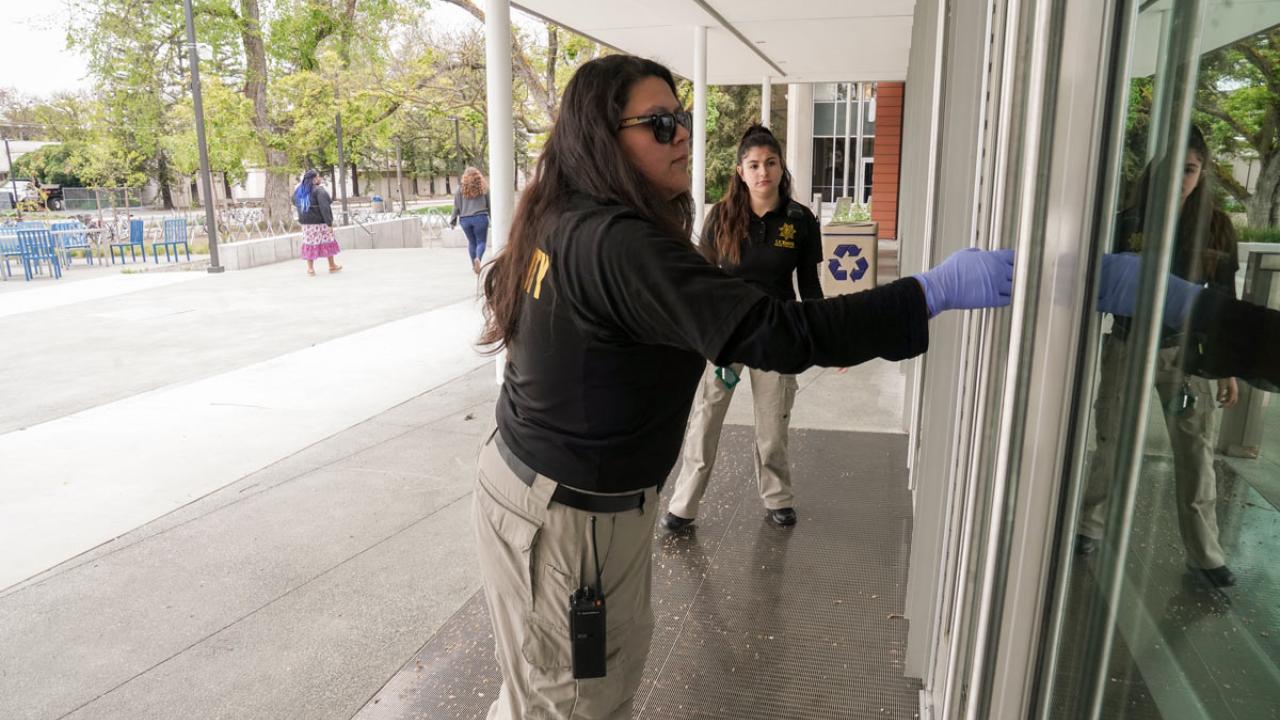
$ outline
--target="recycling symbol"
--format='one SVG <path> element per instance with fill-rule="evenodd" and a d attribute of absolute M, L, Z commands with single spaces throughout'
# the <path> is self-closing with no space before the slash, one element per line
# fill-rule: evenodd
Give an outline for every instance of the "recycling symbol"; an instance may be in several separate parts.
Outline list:
<path fill-rule="evenodd" d="M 869 263 L 861 254 L 861 248 L 854 244 L 839 244 L 834 250 L 835 258 L 828 259 L 828 270 L 836 281 L 857 281 L 863 278 L 869 268 Z M 841 258 L 852 257 L 857 258 L 853 270 L 845 270 Z"/>

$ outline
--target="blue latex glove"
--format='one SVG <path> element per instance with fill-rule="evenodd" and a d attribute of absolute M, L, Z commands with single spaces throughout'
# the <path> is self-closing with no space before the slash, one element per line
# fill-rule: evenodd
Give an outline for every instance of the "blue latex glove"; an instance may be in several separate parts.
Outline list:
<path fill-rule="evenodd" d="M 1133 317 L 1136 303 L 1136 292 L 1141 270 L 1141 257 L 1133 253 L 1116 253 L 1104 255 L 1100 275 L 1098 305 L 1099 311 L 1126 317 Z M 1180 329 L 1184 324 L 1193 304 L 1203 287 L 1169 274 L 1162 320 L 1163 324 L 1174 329 Z"/>
<path fill-rule="evenodd" d="M 1014 251 L 1007 249 L 990 251 L 968 248 L 954 253 L 938 266 L 914 277 L 924 289 L 930 317 L 951 309 L 975 309 L 1008 306 L 1011 300 L 1014 260 Z"/>

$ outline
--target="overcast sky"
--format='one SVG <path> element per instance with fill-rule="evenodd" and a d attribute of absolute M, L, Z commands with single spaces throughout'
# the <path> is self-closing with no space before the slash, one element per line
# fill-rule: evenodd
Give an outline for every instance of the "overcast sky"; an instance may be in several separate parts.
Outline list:
<path fill-rule="evenodd" d="M 59 91 L 87 88 L 92 85 L 87 77 L 87 59 L 78 52 L 66 48 L 66 31 L 67 21 L 76 4 L 75 0 L 0 0 L 0 87 L 11 87 L 26 95 L 42 98 Z M 474 18 L 462 10 L 445 3 L 434 3 L 430 12 L 435 22 L 444 28 L 478 26 Z M 513 12 L 520 26 L 525 27 L 534 23 L 530 19 Z"/>
<path fill-rule="evenodd" d="M 87 70 L 85 57 L 66 49 L 66 28 L 69 9 L 65 0 L 0 0 L 0 66 L 0 86 L 12 87 L 27 95 L 45 96 L 57 91 L 78 89 L 89 85 L 85 78 Z"/>

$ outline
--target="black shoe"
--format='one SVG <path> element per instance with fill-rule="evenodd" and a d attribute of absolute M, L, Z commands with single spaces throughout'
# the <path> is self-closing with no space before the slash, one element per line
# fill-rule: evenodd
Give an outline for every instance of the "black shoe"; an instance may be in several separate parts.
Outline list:
<path fill-rule="evenodd" d="M 693 524 L 694 518 L 686 519 L 669 512 L 666 512 L 659 522 L 663 528 L 670 532 L 677 532 Z"/>
<path fill-rule="evenodd" d="M 1236 579 L 1234 575 L 1226 565 L 1209 569 L 1188 567 L 1195 574 L 1205 579 L 1216 588 L 1229 587 L 1236 585 Z"/>
<path fill-rule="evenodd" d="M 1086 556 L 1093 554 L 1097 550 L 1098 544 L 1098 540 L 1089 537 L 1082 534 L 1076 534 L 1075 551 L 1077 555 Z"/>
<path fill-rule="evenodd" d="M 772 509 L 768 510 L 768 517 L 774 524 L 783 527 L 787 527 L 795 525 L 797 521 L 797 514 L 793 508 L 781 508 L 779 509 Z"/>

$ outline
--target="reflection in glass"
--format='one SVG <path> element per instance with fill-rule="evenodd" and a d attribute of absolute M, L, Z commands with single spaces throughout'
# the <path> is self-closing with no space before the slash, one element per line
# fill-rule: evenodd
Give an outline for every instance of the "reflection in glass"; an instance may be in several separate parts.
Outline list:
<path fill-rule="evenodd" d="M 1155 385 L 1171 448 L 1178 526 L 1188 566 L 1217 588 L 1236 584 L 1219 541 L 1216 514 L 1216 477 L 1213 464 L 1214 431 L 1220 407 L 1231 407 L 1239 400 L 1236 378 L 1209 379 L 1186 371 L 1186 355 L 1194 351 L 1191 335 L 1183 329 L 1164 328 L 1155 365 Z M 1171 272 L 1178 277 L 1236 297 L 1237 236 L 1230 221 L 1215 200 L 1211 158 L 1203 134 L 1193 126 L 1183 167 Z M 1108 499 L 1115 481 L 1110 475 L 1116 464 L 1116 437 L 1121 427 L 1119 412 L 1124 370 L 1133 351 L 1128 342 L 1131 326 L 1129 318 L 1115 318 L 1110 334 L 1103 341 L 1101 378 L 1095 403 L 1097 447 L 1090 466 L 1078 528 L 1077 552 L 1091 554 L 1103 537 Z M 1145 240 L 1143 230 L 1150 202 L 1157 199 L 1149 163 L 1136 184 L 1132 199 L 1117 221 L 1114 241 L 1119 252 L 1142 252 Z"/>
<path fill-rule="evenodd" d="M 1125 124 L 1109 250 L 1140 253 L 1145 265 L 1167 256 L 1169 276 L 1203 286 L 1185 323 L 1163 329 L 1150 352 L 1133 338 L 1149 316 L 1107 318 L 1102 324 L 1101 356 L 1091 386 L 1094 404 L 1079 409 L 1090 416 L 1091 453 L 1080 471 L 1082 491 L 1072 533 L 1075 552 L 1062 569 L 1067 575 L 1055 662 L 1047 664 L 1045 715 L 1057 718 L 1280 718 L 1280 460 L 1280 408 L 1271 395 L 1280 372 L 1274 333 L 1280 324 L 1256 306 L 1280 309 L 1280 246 L 1256 242 L 1280 236 L 1280 2 L 1208 3 L 1203 25 L 1195 13 L 1199 3 L 1143 2 L 1125 105 L 1111 121 Z M 1126 447 L 1140 449 L 1135 480 L 1126 471 Z M 1178 43 L 1178 28 L 1195 28 L 1195 43 Z M 1139 283 L 1134 296 L 1157 297 L 1154 287 Z M 1137 376 L 1150 379 L 1145 391 L 1132 384 Z M 1145 415 L 1134 402 L 1145 393 Z"/>

